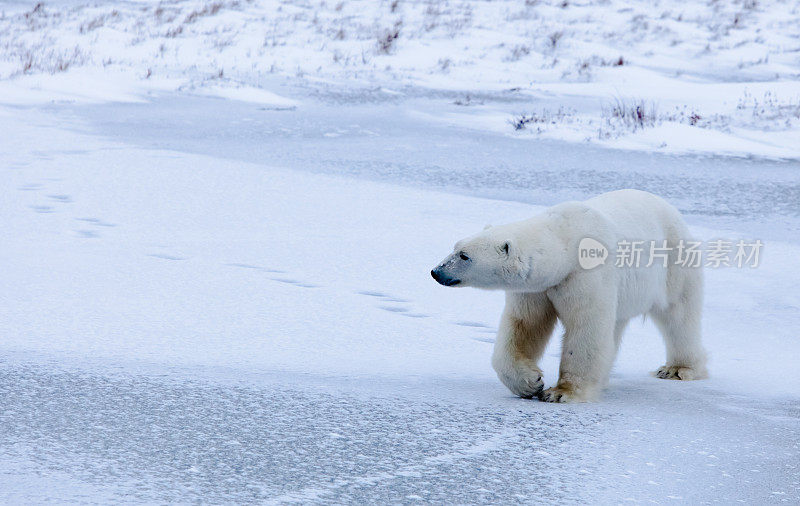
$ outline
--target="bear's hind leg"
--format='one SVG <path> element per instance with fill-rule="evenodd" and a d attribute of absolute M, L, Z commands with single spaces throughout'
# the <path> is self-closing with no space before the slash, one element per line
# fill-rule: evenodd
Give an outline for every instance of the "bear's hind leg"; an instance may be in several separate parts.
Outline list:
<path fill-rule="evenodd" d="M 552 333 L 557 317 L 552 304 L 545 294 L 507 292 L 506 297 L 506 304 L 501 320 L 492 358 L 492 365 L 502 383 L 514 394 L 524 398 L 531 398 L 538 395 L 543 390 L 542 372 L 538 364 Z"/>
<path fill-rule="evenodd" d="M 682 293 L 677 297 L 665 308 L 654 308 L 650 314 L 662 334 L 665 342 L 667 358 L 666 364 L 653 373 L 657 377 L 663 379 L 690 380 L 707 378 L 706 359 L 706 353 L 701 343 L 702 280 L 700 271 L 694 272 L 685 268 L 680 274 L 686 275 L 683 279 Z"/>

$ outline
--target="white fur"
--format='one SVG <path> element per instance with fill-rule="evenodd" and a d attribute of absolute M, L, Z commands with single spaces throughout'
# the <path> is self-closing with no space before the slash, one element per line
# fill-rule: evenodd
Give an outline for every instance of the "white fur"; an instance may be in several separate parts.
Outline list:
<path fill-rule="evenodd" d="M 700 326 L 702 299 L 702 269 L 676 265 L 676 249 L 671 250 L 667 267 L 659 260 L 646 268 L 649 242 L 666 240 L 669 247 L 675 248 L 681 240 L 691 240 L 686 226 L 677 210 L 658 197 L 638 190 L 622 190 L 604 194 L 586 201 L 560 204 L 529 220 L 490 228 L 457 243 L 453 252 L 434 270 L 450 279 L 459 279 L 458 285 L 506 291 L 506 301 L 492 360 L 493 366 L 502 382 L 516 395 L 554 402 L 595 400 L 606 383 L 627 321 L 638 315 L 649 314 L 660 329 L 666 343 L 667 361 L 655 374 L 664 379 L 698 379 L 706 376 L 706 355 L 700 341 Z M 552 332 L 557 317 L 565 328 L 558 384 L 544 391 L 538 363 Z M 609 257 L 604 264 L 586 271 L 578 265 L 578 244 L 585 236 L 598 240 L 609 249 Z M 640 267 L 616 267 L 615 258 L 618 241 L 645 241 Z"/>

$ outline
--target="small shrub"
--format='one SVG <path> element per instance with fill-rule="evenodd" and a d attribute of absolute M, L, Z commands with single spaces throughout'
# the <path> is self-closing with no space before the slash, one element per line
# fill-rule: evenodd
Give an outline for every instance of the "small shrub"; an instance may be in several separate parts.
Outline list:
<path fill-rule="evenodd" d="M 554 125 L 571 121 L 575 111 L 565 109 L 561 106 L 557 111 L 553 112 L 547 109 L 543 109 L 540 113 L 519 114 L 509 119 L 509 122 L 516 131 L 524 130 L 530 125 L 540 125 L 537 131 L 542 133 L 544 125 Z"/>
<path fill-rule="evenodd" d="M 564 33 L 563 31 L 558 31 L 551 33 L 548 37 L 549 42 L 552 49 L 555 49 L 557 46 L 562 37 L 563 37 Z"/>
<path fill-rule="evenodd" d="M 523 57 L 529 55 L 531 51 L 530 47 L 523 45 L 517 45 L 512 48 L 510 55 L 505 59 L 508 61 L 517 61 Z"/>
<path fill-rule="evenodd" d="M 44 3 L 42 2 L 38 2 L 30 12 L 26 12 L 23 16 L 27 19 L 29 19 L 35 15 L 42 15 L 44 12 Z"/>
<path fill-rule="evenodd" d="M 628 102 L 622 99 L 618 98 L 612 106 L 603 110 L 603 115 L 607 120 L 617 122 L 635 131 L 641 129 L 655 125 L 657 118 L 657 112 L 655 104 L 639 100 Z"/>
<path fill-rule="evenodd" d="M 390 54 L 393 50 L 396 40 L 399 39 L 401 23 L 397 22 L 393 28 L 386 30 L 378 37 L 377 48 L 378 53 L 383 54 Z"/>
<path fill-rule="evenodd" d="M 541 121 L 534 115 L 528 115 L 522 114 L 510 119 L 509 122 L 514 128 L 517 131 L 524 130 L 529 123 L 535 123 Z"/>
<path fill-rule="evenodd" d="M 165 37 L 170 38 L 174 38 L 181 34 L 183 31 L 183 25 L 179 25 L 179 26 L 168 29 L 166 33 L 165 32 Z"/>
<path fill-rule="evenodd" d="M 196 10 L 191 13 L 185 18 L 184 23 L 189 24 L 195 22 L 199 17 L 206 16 L 212 16 L 218 13 L 223 7 L 222 3 L 215 2 L 210 4 L 206 5 L 200 10 Z"/>

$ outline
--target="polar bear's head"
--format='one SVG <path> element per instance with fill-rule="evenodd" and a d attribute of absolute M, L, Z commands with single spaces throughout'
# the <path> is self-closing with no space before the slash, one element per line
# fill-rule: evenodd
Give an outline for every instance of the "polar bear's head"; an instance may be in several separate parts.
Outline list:
<path fill-rule="evenodd" d="M 506 239 L 501 239 L 490 234 L 483 233 L 458 242 L 454 247 L 454 251 L 430 272 L 436 281 L 445 286 L 468 286 L 491 289 L 498 289 L 512 282 L 517 282 L 525 278 L 527 273 L 527 267 L 520 257 L 516 253 L 515 246 L 510 238 Z"/>
<path fill-rule="evenodd" d="M 564 242 L 553 231 L 537 219 L 496 227 L 487 227 L 484 231 L 456 243 L 452 253 L 431 271 L 433 278 L 442 285 L 513 291 L 542 291 L 560 282 L 568 273 Z"/>

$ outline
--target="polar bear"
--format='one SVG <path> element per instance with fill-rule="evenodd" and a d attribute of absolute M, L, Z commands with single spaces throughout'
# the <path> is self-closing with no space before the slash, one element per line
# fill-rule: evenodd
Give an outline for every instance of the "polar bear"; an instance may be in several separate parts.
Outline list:
<path fill-rule="evenodd" d="M 524 221 L 493 227 L 456 243 L 453 252 L 430 272 L 441 285 L 506 291 L 506 299 L 492 358 L 492 364 L 500 380 L 517 396 L 552 402 L 578 402 L 596 400 L 606 383 L 624 330 L 629 320 L 638 315 L 649 315 L 660 329 L 666 345 L 667 362 L 654 373 L 658 378 L 688 380 L 706 378 L 706 354 L 701 343 L 702 267 L 685 259 L 691 239 L 686 224 L 676 209 L 655 195 L 639 190 L 618 190 L 581 202 L 566 202 L 550 208 L 540 215 Z M 558 319 L 565 329 L 558 383 L 545 391 L 539 362 Z M 579 255 L 593 254 L 597 259 L 584 267 Z M 593 251 L 582 250 L 586 240 L 598 247 Z"/>

